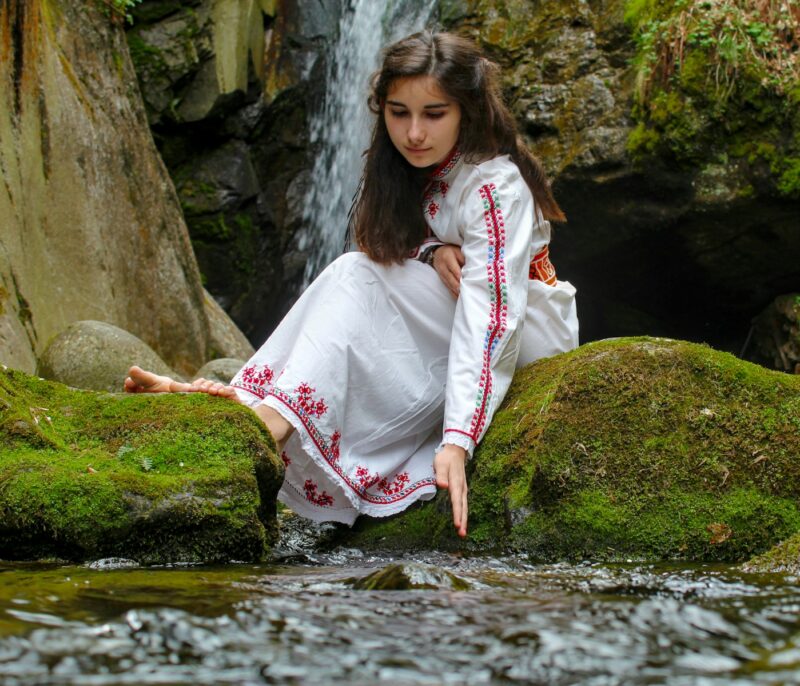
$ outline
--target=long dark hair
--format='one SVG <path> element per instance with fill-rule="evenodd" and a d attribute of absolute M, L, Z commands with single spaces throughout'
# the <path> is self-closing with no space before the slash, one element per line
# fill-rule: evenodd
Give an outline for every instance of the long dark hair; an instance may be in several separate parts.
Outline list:
<path fill-rule="evenodd" d="M 390 86 L 399 77 L 432 76 L 446 95 L 460 105 L 461 121 L 458 147 L 466 162 L 479 163 L 507 153 L 518 167 L 545 219 L 565 222 L 564 215 L 553 196 L 541 164 L 530 152 L 517 132 L 515 121 L 503 101 L 499 83 L 499 68 L 483 56 L 477 46 L 467 39 L 452 34 L 424 31 L 405 38 L 384 49 L 382 68 L 372 76 L 369 108 L 377 115 L 369 148 L 366 153 L 364 175 L 351 215 L 351 231 L 359 248 L 375 261 L 386 264 L 403 261 L 424 239 L 426 230 L 421 201 L 430 173 L 411 166 L 392 143 L 385 124 L 383 109 Z"/>

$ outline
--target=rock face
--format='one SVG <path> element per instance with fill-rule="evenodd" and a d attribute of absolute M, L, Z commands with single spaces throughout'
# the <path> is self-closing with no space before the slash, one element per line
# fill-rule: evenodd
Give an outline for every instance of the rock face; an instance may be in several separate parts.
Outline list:
<path fill-rule="evenodd" d="M 791 373 L 800 374 L 800 292 L 778 296 L 753 322 L 753 342 L 755 359 L 766 365 Z"/>
<path fill-rule="evenodd" d="M 199 394 L 177 395 L 113 395 L 74 390 L 9 370 L 0 373 L 0 558 L 14 560 L 58 557 L 71 560 L 122 557 L 144 562 L 260 560 L 276 537 L 275 498 L 283 476 L 283 465 L 274 453 L 272 438 L 254 414 L 242 406 Z"/>
<path fill-rule="evenodd" d="M 304 260 L 292 246 L 303 217 L 291 211 L 292 191 L 307 174 L 311 163 L 308 135 L 308 113 L 324 87 L 324 50 L 337 28 L 339 0 L 293 1 L 147 0 L 133 10 L 135 20 L 127 35 L 155 139 L 176 186 L 206 286 L 252 341 L 259 345 L 277 324 L 296 294 L 302 280 Z M 230 350 L 231 357 L 250 357 Z"/>
<path fill-rule="evenodd" d="M 745 560 L 800 530 L 800 378 L 770 371 L 703 346 L 670 340 L 641 338 L 604 341 L 585 345 L 574 352 L 537 362 L 518 372 L 507 397 L 470 464 L 470 533 L 467 546 L 479 549 L 511 548 L 525 551 L 540 559 L 644 559 Z M 446 493 L 440 493 L 436 499 L 390 520 L 359 522 L 347 544 L 361 546 L 438 549 L 461 546 L 453 531 Z"/>
<path fill-rule="evenodd" d="M 798 15 L 756 17 L 756 4 L 738 1 L 724 4 L 730 11 L 727 19 L 719 4 L 562 1 L 442 0 L 441 15 L 446 26 L 475 38 L 503 68 L 505 92 L 528 141 L 553 175 L 555 192 L 570 222 L 557 230 L 551 252 L 560 276 L 571 280 L 579 290 L 582 340 L 643 333 L 706 341 L 720 348 L 738 352 L 745 342 L 752 320 L 774 297 L 797 288 L 796 263 L 800 248 L 800 176 L 800 123 L 797 86 L 800 72 L 786 69 L 783 90 L 773 83 L 777 69 L 767 72 L 748 58 L 762 50 L 748 37 L 756 24 L 763 25 L 764 54 L 784 55 L 783 65 L 793 64 L 790 29 L 785 43 L 776 25 L 798 26 Z M 770 5 L 764 12 L 789 12 L 788 5 Z M 676 59 L 668 46 L 681 44 L 683 53 Z M 673 71 L 658 70 L 667 60 Z M 733 52 L 715 48 L 729 45 Z"/>
<path fill-rule="evenodd" d="M 130 367 L 134 364 L 157 374 L 175 377 L 175 374 L 153 350 L 138 338 L 119 328 L 103 322 L 89 321 L 80 321 L 72 324 L 62 333 L 53 339 L 40 358 L 36 373 L 49 380 L 59 382 L 75 388 L 122 393 L 124 380 Z"/>
<path fill-rule="evenodd" d="M 142 107 L 123 32 L 99 3 L 32 0 L 11 0 L 0 8 L 0 202 L 0 356 L 6 364 L 33 372 L 37 358 L 51 339 L 75 320 L 92 319 L 112 323 L 141 338 L 180 373 L 189 374 L 210 358 L 210 329 L 203 305 L 204 293 L 174 188 L 154 145 Z"/>

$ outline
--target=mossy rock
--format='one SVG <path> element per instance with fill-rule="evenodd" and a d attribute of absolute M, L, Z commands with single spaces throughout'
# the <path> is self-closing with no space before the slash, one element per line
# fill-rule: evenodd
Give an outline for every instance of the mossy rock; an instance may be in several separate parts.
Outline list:
<path fill-rule="evenodd" d="M 800 532 L 783 541 L 766 552 L 753 558 L 743 565 L 743 570 L 747 572 L 772 573 L 788 573 L 794 575 L 800 575 Z"/>
<path fill-rule="evenodd" d="M 258 560 L 264 557 L 277 532 L 275 505 L 277 492 L 283 477 L 283 465 L 274 453 L 273 439 L 251 410 L 231 402 L 199 394 L 125 395 L 76 390 L 5 368 L 0 371 L 0 558 L 19 560 L 42 558 L 81 560 L 118 556 L 142 562 Z"/>
<path fill-rule="evenodd" d="M 629 338 L 589 343 L 572 352 L 534 363 L 518 372 L 504 402 L 470 464 L 470 533 L 465 545 L 454 536 L 446 493 L 393 519 L 359 522 L 347 545 L 388 548 L 428 548 L 517 549 L 540 559 L 646 559 L 745 560 L 800 530 L 800 377 L 770 371 L 702 345 L 665 339 Z"/>

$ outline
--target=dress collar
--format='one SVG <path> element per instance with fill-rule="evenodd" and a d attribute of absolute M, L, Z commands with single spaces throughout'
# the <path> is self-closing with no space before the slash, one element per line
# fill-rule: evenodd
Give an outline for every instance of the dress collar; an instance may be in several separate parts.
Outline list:
<path fill-rule="evenodd" d="M 443 180 L 451 174 L 462 157 L 462 153 L 455 145 L 448 155 L 433 171 L 430 176 L 430 180 L 433 181 Z"/>

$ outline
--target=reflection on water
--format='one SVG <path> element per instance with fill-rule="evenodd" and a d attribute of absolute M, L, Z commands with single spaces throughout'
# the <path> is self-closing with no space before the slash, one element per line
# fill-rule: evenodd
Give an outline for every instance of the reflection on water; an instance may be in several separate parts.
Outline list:
<path fill-rule="evenodd" d="M 661 684 L 693 686 L 733 684 L 800 684 L 800 586 L 790 577 L 745 574 L 722 566 L 681 567 L 672 565 L 534 565 L 521 558 L 461 558 L 435 554 L 404 561 L 384 576 L 392 584 L 402 577 L 406 588 L 423 585 L 427 590 L 359 590 L 359 580 L 397 561 L 346 550 L 289 565 L 247 565 L 146 569 L 107 564 L 106 568 L 0 565 L 0 681 L 4 684 L 376 684 L 497 684 L 600 685 Z"/>

